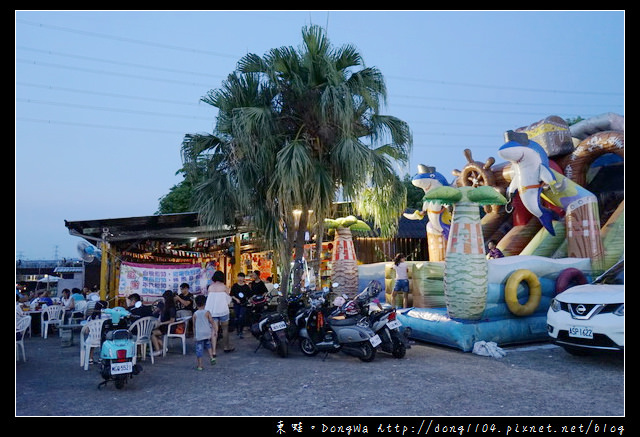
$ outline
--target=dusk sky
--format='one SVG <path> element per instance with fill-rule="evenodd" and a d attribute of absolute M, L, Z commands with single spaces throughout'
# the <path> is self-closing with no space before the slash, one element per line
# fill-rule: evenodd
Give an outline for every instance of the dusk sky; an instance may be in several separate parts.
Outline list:
<path fill-rule="evenodd" d="M 452 171 L 467 164 L 462 150 L 469 148 L 478 162 L 497 155 L 505 131 L 529 125 L 551 115 L 587 118 L 609 112 L 624 115 L 625 11 L 172 11 L 49 11 L 15 11 L 15 89 L 16 259 L 77 258 L 76 245 L 82 239 L 70 235 L 63 222 L 152 215 L 157 211 L 159 199 L 181 180 L 181 142 L 186 133 L 212 133 L 217 110 L 199 101 L 209 90 L 218 88 L 242 56 L 250 52 L 261 56 L 276 47 L 301 45 L 301 29 L 311 23 L 326 27 L 332 46 L 355 45 L 367 66 L 376 66 L 386 78 L 388 101 L 382 112 L 405 120 L 411 127 L 414 145 L 409 167 L 397 167 L 398 175 L 415 174 L 419 163 L 433 166 L 449 180 L 453 179 Z"/>

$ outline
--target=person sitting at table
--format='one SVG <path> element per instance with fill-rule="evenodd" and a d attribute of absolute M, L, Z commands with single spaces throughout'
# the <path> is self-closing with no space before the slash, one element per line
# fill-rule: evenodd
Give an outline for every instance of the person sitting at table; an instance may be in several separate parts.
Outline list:
<path fill-rule="evenodd" d="M 84 287 L 83 292 L 84 295 L 87 300 L 95 299 L 96 301 L 100 300 L 100 295 L 97 286 L 94 286 L 91 291 L 90 289 L 89 291 L 89 287 Z M 92 297 L 95 296 L 97 297 L 97 299 Z"/>
<path fill-rule="evenodd" d="M 66 288 L 62 290 L 61 303 L 65 311 L 64 318 L 65 323 L 67 322 L 69 318 L 73 311 L 72 307 L 71 306 L 73 303 L 71 297 L 71 291 L 67 288 Z"/>
<path fill-rule="evenodd" d="M 18 296 L 17 294 L 16 297 L 16 320 L 20 318 L 21 317 L 25 316 L 24 312 L 23 312 L 19 294 Z"/>
<path fill-rule="evenodd" d="M 16 289 L 17 300 L 24 303 L 28 303 L 30 299 L 29 300 L 29 295 L 26 291 L 26 288 L 22 285 L 18 285 L 17 284 Z"/>
<path fill-rule="evenodd" d="M 86 300 L 84 295 L 79 288 L 73 288 L 71 291 L 71 299 L 72 301 L 70 305 L 71 309 L 75 309 L 75 303 Z"/>
<path fill-rule="evenodd" d="M 153 351 L 154 356 L 158 356 L 162 354 L 164 345 L 162 337 L 167 333 L 168 325 L 176 320 L 176 311 L 174 297 L 172 290 L 166 290 L 163 294 L 163 302 L 160 302 L 158 306 L 158 311 L 159 321 L 152 333 L 152 341 L 154 352 Z"/>
<path fill-rule="evenodd" d="M 140 295 L 137 293 L 131 293 L 127 298 L 129 305 L 127 309 L 131 314 L 140 318 L 154 315 L 153 312 L 152 306 L 143 304 Z"/>
<path fill-rule="evenodd" d="M 43 290 L 45 291 L 42 291 L 38 299 L 39 304 L 41 305 L 45 305 L 49 306 L 54 304 L 50 296 L 50 292 L 47 290 Z"/>
<path fill-rule="evenodd" d="M 178 317 L 188 317 L 193 315 L 194 311 L 194 295 L 190 291 L 188 283 L 181 283 L 179 289 L 179 293 L 174 296 L 174 300 L 176 305 L 176 312 Z"/>
<path fill-rule="evenodd" d="M 71 298 L 71 291 L 67 288 L 66 288 L 62 290 L 61 295 L 61 299 L 60 301 L 63 306 L 66 309 L 64 310 L 69 309 L 70 302 Z"/>

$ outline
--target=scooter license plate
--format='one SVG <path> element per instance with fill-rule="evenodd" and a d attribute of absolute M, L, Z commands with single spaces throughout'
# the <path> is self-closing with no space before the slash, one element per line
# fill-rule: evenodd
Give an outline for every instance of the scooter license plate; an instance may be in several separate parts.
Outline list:
<path fill-rule="evenodd" d="M 133 365 L 131 361 L 127 362 L 115 362 L 111 363 L 111 374 L 113 375 L 127 373 L 132 373 L 133 369 Z"/>
<path fill-rule="evenodd" d="M 274 323 L 270 325 L 271 330 L 273 331 L 277 331 L 282 330 L 286 328 L 286 323 L 283 321 L 279 321 L 281 322 Z"/>
<path fill-rule="evenodd" d="M 391 329 L 399 328 L 403 324 L 398 320 L 393 320 L 388 322 L 387 321 L 387 326 Z"/>
<path fill-rule="evenodd" d="M 378 345 L 382 342 L 378 334 L 375 335 L 369 339 L 369 340 L 373 347 L 379 346 Z"/>

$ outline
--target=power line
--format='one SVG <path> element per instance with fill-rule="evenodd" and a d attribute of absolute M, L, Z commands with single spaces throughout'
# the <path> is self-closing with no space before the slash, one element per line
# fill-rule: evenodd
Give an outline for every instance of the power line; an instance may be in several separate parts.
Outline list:
<path fill-rule="evenodd" d="M 104 74 L 112 76 L 116 75 L 124 77 L 146 80 L 163 82 L 181 85 L 192 86 L 196 86 L 206 88 L 210 88 L 210 84 L 196 83 L 189 83 L 182 81 L 168 79 L 156 78 L 124 73 L 114 72 L 77 67 L 70 67 L 65 65 L 21 59 L 16 59 L 16 62 L 32 65 L 40 65 L 48 67 L 66 69 L 77 71 L 81 71 L 99 74 Z"/>
<path fill-rule="evenodd" d="M 493 89 L 510 90 L 532 92 L 544 92 L 560 94 L 573 94 L 596 95 L 610 95 L 621 96 L 625 94 L 621 93 L 602 92 L 592 91 L 572 91 L 548 89 L 525 88 L 521 87 L 515 87 L 481 84 L 454 82 L 450 82 L 439 80 L 397 76 L 387 75 L 386 78 L 398 79 L 408 81 L 414 81 L 441 84 L 439 85 L 458 86 Z"/>
<path fill-rule="evenodd" d="M 194 71 L 190 71 L 153 66 L 150 66 L 146 64 L 141 64 L 126 62 L 111 60 L 106 60 L 102 58 L 98 58 L 86 56 L 76 55 L 68 53 L 63 53 L 22 46 L 15 47 L 18 49 L 42 53 L 54 56 L 59 56 L 82 60 L 118 65 L 122 66 L 140 68 L 149 70 L 192 75 L 215 78 L 224 78 L 224 75 L 216 75 Z"/>
<path fill-rule="evenodd" d="M 45 24 L 32 22 L 27 20 L 16 19 L 16 23 L 19 23 L 42 28 L 46 28 L 54 30 L 68 32 L 87 36 L 91 36 L 106 39 L 155 47 L 183 52 L 189 52 L 206 55 L 236 59 L 240 59 L 238 56 L 234 55 L 197 49 L 190 47 L 177 46 L 146 41 L 123 37 L 73 29 L 65 27 Z"/>
<path fill-rule="evenodd" d="M 30 21 L 17 19 L 16 22 L 33 26 L 74 33 L 108 39 L 150 46 L 185 52 L 185 51 L 213 56 L 227 57 L 240 60 L 240 56 L 185 47 L 140 40 L 73 29 L 59 26 L 36 23 Z M 559 94 L 608 95 L 615 96 L 623 96 L 623 93 L 602 92 L 594 91 L 572 91 L 548 89 L 517 87 L 512 87 L 497 85 L 467 83 L 461 82 L 450 82 L 441 80 L 409 77 L 402 76 L 386 75 L 385 78 L 407 81 L 413 81 L 431 83 L 436 83 L 441 85 L 454 86 L 509 90 L 532 92 L 543 92 Z"/>
<path fill-rule="evenodd" d="M 201 54 L 238 58 L 231 55 L 139 40 L 83 31 L 57 26 L 35 23 L 24 20 L 16 20 L 23 24 L 103 38 L 175 50 L 195 52 Z M 16 62 L 45 67 L 58 68 L 101 74 L 115 75 L 149 81 L 157 81 L 183 85 L 203 87 L 209 89 L 210 85 L 169 79 L 164 79 L 118 72 L 110 72 L 80 67 L 71 67 L 66 65 L 21 59 Z M 18 49 L 50 54 L 54 56 L 68 57 L 95 62 L 99 62 L 121 66 L 150 69 L 174 73 L 198 75 L 208 77 L 225 77 L 220 75 L 213 75 L 181 70 L 164 68 L 97 58 L 66 53 L 54 52 L 22 46 Z M 441 81 L 419 78 L 386 76 L 394 79 L 435 83 L 444 85 L 556 93 L 602 95 L 620 96 L 620 93 L 586 92 L 536 89 Z M 542 106 L 555 108 L 559 106 L 566 107 L 571 106 L 584 108 L 586 106 L 597 107 L 602 105 L 580 105 L 540 103 L 530 103 L 514 101 L 506 102 L 479 100 L 423 97 L 400 95 L 395 97 L 433 101 L 438 100 L 449 102 L 501 105 L 512 105 L 522 107 Z M 96 110 L 137 114 L 210 120 L 211 118 L 193 117 L 155 112 L 99 107 L 88 105 L 77 105 L 59 102 L 20 98 L 16 100 L 21 102 L 83 108 Z M 404 107 L 445 112 L 449 111 L 490 113 L 495 114 L 524 115 L 539 116 L 540 112 L 531 112 L 521 111 L 476 109 L 426 105 L 394 103 L 393 107 Z M 132 99 L 144 101 L 186 105 L 188 103 L 171 100 L 149 98 L 112 93 L 79 90 L 68 88 L 18 82 L 17 85 L 45 88 L 62 91 Z M 444 135 L 437 133 L 414 133 L 418 135 Z M 571 116 L 591 116 L 588 114 L 571 114 Z M 421 123 L 429 124 L 429 121 L 417 121 L 416 124 Z M 457 123 L 461 126 L 470 126 L 473 124 Z M 623 105 L 610 105 L 618 108 Z"/>
<path fill-rule="evenodd" d="M 32 103 L 50 105 L 88 109 L 111 112 L 136 114 L 141 115 L 148 115 L 168 117 L 174 117 L 190 119 L 211 120 L 210 117 L 189 116 L 181 114 L 171 114 L 147 111 L 102 107 L 87 105 L 75 104 L 63 102 L 55 102 L 40 100 L 21 98 L 16 98 L 16 101 L 26 103 Z"/>
<path fill-rule="evenodd" d="M 69 92 L 82 94 L 102 96 L 105 97 L 111 97 L 136 100 L 151 102 L 166 103 L 193 107 L 200 106 L 200 103 L 192 103 L 174 100 L 153 98 L 140 96 L 136 96 L 128 94 L 111 93 L 88 90 L 81 90 L 72 88 L 30 83 L 17 81 L 16 85 L 59 91 Z M 210 108 L 210 105 L 206 106 Z"/>
<path fill-rule="evenodd" d="M 59 120 L 52 120 L 23 117 L 16 117 L 16 120 L 53 125 L 64 125 L 80 127 L 92 128 L 109 129 L 125 131 L 131 131 L 177 135 L 185 136 L 185 132 L 171 131 L 153 128 L 145 128 L 122 126 L 106 125 L 74 122 L 70 122 Z"/>

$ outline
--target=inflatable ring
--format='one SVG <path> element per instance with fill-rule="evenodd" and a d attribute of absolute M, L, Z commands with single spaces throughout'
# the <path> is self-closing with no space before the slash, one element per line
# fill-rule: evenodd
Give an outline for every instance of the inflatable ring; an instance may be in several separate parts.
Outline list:
<path fill-rule="evenodd" d="M 583 272 L 576 268 L 567 268 L 561 272 L 558 276 L 556 280 L 555 293 L 558 294 L 566 290 L 571 284 L 578 285 L 582 285 L 588 282 Z"/>
<path fill-rule="evenodd" d="M 535 274 L 531 271 L 526 269 L 520 269 L 513 272 L 509 277 L 505 286 L 505 301 L 511 313 L 517 316 L 524 316 L 532 314 L 538 306 L 541 300 L 541 285 L 539 280 Z M 522 281 L 526 281 L 529 287 L 529 300 L 524 304 L 520 304 L 517 297 L 518 286 Z"/>

